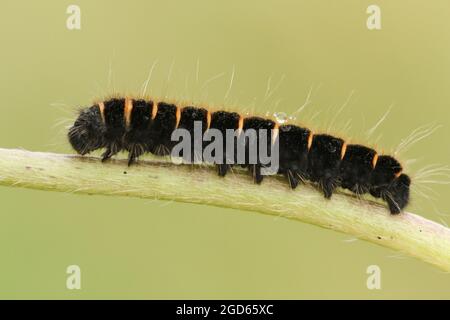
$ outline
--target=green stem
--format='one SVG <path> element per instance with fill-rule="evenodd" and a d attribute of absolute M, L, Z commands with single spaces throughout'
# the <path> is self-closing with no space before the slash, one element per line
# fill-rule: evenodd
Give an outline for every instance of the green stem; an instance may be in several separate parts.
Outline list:
<path fill-rule="evenodd" d="M 390 215 L 386 207 L 377 203 L 340 193 L 333 195 L 332 200 L 325 200 L 321 194 L 311 186 L 303 185 L 293 191 L 288 188 L 286 182 L 276 177 L 267 177 L 261 185 L 254 185 L 248 175 L 238 170 L 224 178 L 217 177 L 211 166 L 175 165 L 169 162 L 151 161 L 142 161 L 137 165 L 127 168 L 125 160 L 113 160 L 108 163 L 101 163 L 98 158 L 35 152 L 12 149 L 0 149 L 0 185 L 86 194 L 129 196 L 143 198 L 170 200 L 246 210 L 290 218 L 338 231 L 402 252 L 439 267 L 446 271 L 450 271 L 450 229 L 417 215 L 405 212 L 397 216 Z"/>

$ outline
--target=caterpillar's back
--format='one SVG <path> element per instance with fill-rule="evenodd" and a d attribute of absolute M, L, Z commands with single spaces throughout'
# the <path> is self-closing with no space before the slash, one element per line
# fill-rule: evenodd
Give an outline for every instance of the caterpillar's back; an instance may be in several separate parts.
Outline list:
<path fill-rule="evenodd" d="M 330 198 L 337 187 L 345 188 L 357 194 L 369 193 L 373 196 L 386 201 L 392 214 L 399 213 L 408 204 L 409 196 L 410 178 L 402 172 L 402 167 L 396 159 L 388 155 L 380 155 L 373 149 L 360 145 L 348 144 L 342 139 L 326 134 L 314 134 L 310 129 L 290 124 L 281 125 L 269 119 L 251 116 L 243 116 L 236 112 L 220 111 L 211 112 L 204 108 L 191 106 L 181 107 L 174 104 L 141 99 L 123 98 L 114 98 L 94 105 L 81 111 L 73 126 L 69 130 L 68 137 L 73 148 L 82 155 L 101 148 L 106 149 L 102 156 L 105 161 L 123 149 L 129 152 L 129 164 L 133 163 L 142 154 L 148 152 L 158 155 L 166 155 L 170 153 L 175 144 L 171 139 L 172 132 L 178 128 L 187 130 L 193 136 L 195 121 L 201 122 L 203 133 L 210 129 L 216 129 L 223 133 L 228 129 L 234 129 L 241 135 L 250 129 L 257 130 L 261 129 L 274 130 L 279 144 L 279 164 L 278 173 L 285 175 L 291 188 L 295 189 L 301 181 L 308 180 L 317 184 L 326 198 Z M 261 170 L 263 166 L 259 161 L 254 164 L 246 163 L 242 165 L 249 168 L 256 183 L 261 183 L 263 177 Z M 225 161 L 216 164 L 220 176 L 225 176 L 232 165 Z M 228 142 L 224 137 L 223 146 Z"/>

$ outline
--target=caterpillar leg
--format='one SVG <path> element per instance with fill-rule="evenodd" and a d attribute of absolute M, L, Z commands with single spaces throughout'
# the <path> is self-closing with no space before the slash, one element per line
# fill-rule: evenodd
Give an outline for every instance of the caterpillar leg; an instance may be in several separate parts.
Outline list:
<path fill-rule="evenodd" d="M 134 144 L 129 148 L 128 161 L 128 166 L 131 166 L 132 164 L 137 162 L 137 158 L 144 153 L 144 149 L 142 145 L 138 144 Z"/>
<path fill-rule="evenodd" d="M 130 166 L 135 163 L 137 163 L 137 158 L 139 157 L 131 152 L 129 152 L 128 157 L 128 166 Z"/>
<path fill-rule="evenodd" d="M 399 214 L 401 211 L 400 205 L 395 201 L 391 195 L 385 195 L 387 196 L 383 196 L 383 198 L 387 203 L 391 214 Z"/>
<path fill-rule="evenodd" d="M 230 168 L 230 165 L 226 164 L 218 164 L 217 166 L 218 174 L 219 176 L 224 177 L 226 175 Z"/>
<path fill-rule="evenodd" d="M 298 185 L 300 181 L 300 180 L 296 173 L 291 170 L 287 170 L 285 174 L 286 178 L 287 176 L 288 182 L 289 184 L 292 189 L 295 189 Z"/>
<path fill-rule="evenodd" d="M 333 193 L 333 192 L 336 188 L 334 179 L 322 179 L 320 183 L 324 196 L 326 199 L 330 199 Z"/>
<path fill-rule="evenodd" d="M 260 184 L 262 181 L 264 177 L 261 173 L 261 165 L 257 164 L 255 164 L 249 166 L 249 169 L 252 175 L 253 179 L 256 184 Z"/>
<path fill-rule="evenodd" d="M 102 154 L 102 162 L 104 162 L 108 160 L 113 156 L 119 152 L 119 151 L 112 147 L 107 147 L 106 151 Z"/>
<path fill-rule="evenodd" d="M 111 155 L 111 150 L 109 148 L 100 156 L 102 156 L 102 160 L 100 161 L 104 162 L 111 158 L 112 154 Z"/>
<path fill-rule="evenodd" d="M 108 160 L 122 150 L 122 145 L 117 143 L 110 143 L 110 144 L 106 146 L 106 150 L 105 151 L 102 155 L 102 162 L 104 162 Z"/>

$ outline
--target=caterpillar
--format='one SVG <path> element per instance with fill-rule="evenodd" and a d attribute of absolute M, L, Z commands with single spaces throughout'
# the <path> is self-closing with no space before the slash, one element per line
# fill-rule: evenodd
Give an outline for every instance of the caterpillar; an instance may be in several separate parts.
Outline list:
<path fill-rule="evenodd" d="M 359 144 L 348 144 L 342 139 L 328 134 L 318 133 L 298 125 L 288 124 L 279 124 L 275 121 L 257 116 L 244 116 L 236 112 L 224 111 L 209 111 L 204 108 L 187 105 L 182 107 L 177 104 L 154 100 L 137 99 L 126 97 L 108 99 L 81 110 L 73 125 L 69 129 L 68 138 L 71 145 L 77 153 L 84 155 L 98 149 L 106 149 L 102 155 L 102 162 L 107 160 L 122 150 L 128 151 L 128 165 L 134 163 L 138 157 L 147 152 L 157 155 L 168 155 L 174 146 L 171 136 L 174 130 L 182 128 L 193 134 L 194 122 L 201 122 L 203 133 L 211 129 L 216 129 L 223 132 L 228 129 L 236 130 L 241 134 L 250 129 L 258 130 L 262 128 L 274 131 L 279 144 L 279 165 L 277 173 L 286 177 L 290 188 L 295 189 L 302 181 L 309 181 L 317 185 L 323 193 L 325 198 L 329 199 L 338 187 L 349 190 L 358 196 L 367 193 L 386 202 L 391 214 L 398 214 L 408 205 L 411 179 L 403 173 L 401 164 L 392 156 L 379 154 L 373 149 Z M 262 163 L 251 164 L 247 162 L 241 166 L 248 168 L 257 184 L 261 183 L 264 177 L 261 173 Z M 225 176 L 232 165 L 225 162 L 215 163 L 219 176 Z"/>

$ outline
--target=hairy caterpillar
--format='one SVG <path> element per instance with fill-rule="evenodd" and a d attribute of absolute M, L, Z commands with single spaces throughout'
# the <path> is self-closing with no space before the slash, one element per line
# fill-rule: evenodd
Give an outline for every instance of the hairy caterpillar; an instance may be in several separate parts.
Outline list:
<path fill-rule="evenodd" d="M 388 155 L 380 155 L 374 150 L 362 145 L 348 144 L 342 139 L 326 134 L 317 134 L 306 128 L 289 124 L 280 125 L 273 120 L 252 116 L 243 116 L 236 112 L 220 111 L 212 112 L 200 107 L 189 106 L 181 107 L 174 104 L 153 100 L 135 99 L 127 97 L 110 99 L 96 104 L 81 111 L 73 126 L 69 130 L 68 137 L 72 146 L 78 153 L 83 155 L 104 147 L 103 162 L 120 151 L 125 150 L 129 152 L 129 166 L 143 153 L 149 152 L 158 155 L 168 155 L 174 144 L 171 140 L 171 133 L 178 128 L 183 128 L 192 133 L 195 121 L 200 121 L 204 131 L 215 128 L 223 132 L 228 129 L 244 132 L 250 129 L 267 129 L 276 130 L 279 147 L 279 164 L 278 173 L 286 176 L 290 186 L 293 190 L 302 180 L 308 180 L 318 185 L 326 198 L 330 198 L 337 186 L 347 189 L 358 195 L 368 193 L 387 202 L 391 214 L 398 214 L 409 202 L 410 178 L 402 172 L 402 167 L 396 159 Z M 263 179 L 261 172 L 262 164 L 247 164 L 243 167 L 248 167 L 256 183 L 261 183 Z M 232 165 L 224 163 L 216 163 L 220 177 L 226 175 Z"/>

